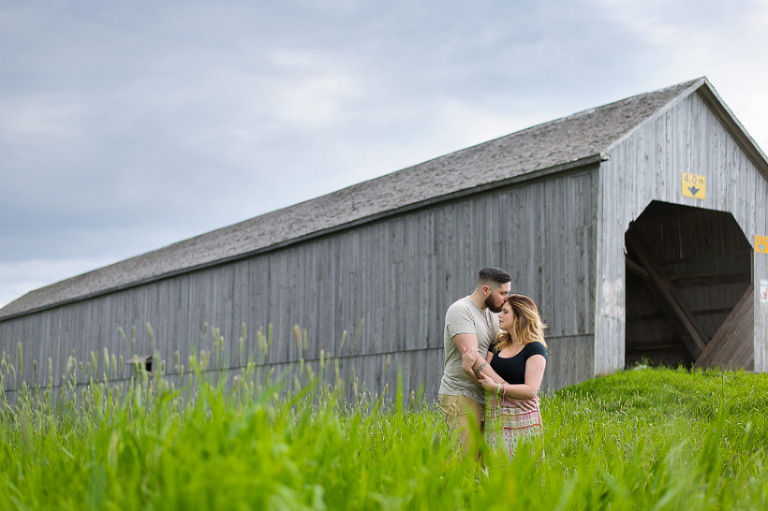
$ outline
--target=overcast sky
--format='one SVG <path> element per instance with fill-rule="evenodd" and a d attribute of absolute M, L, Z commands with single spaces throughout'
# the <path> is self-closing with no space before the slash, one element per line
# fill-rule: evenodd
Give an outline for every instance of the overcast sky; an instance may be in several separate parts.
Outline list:
<path fill-rule="evenodd" d="M 694 1 L 624 0 L 540 1 L 379 1 L 333 0 L 212 2 L 182 1 L 0 0 L 0 306 L 31 290 L 202 233 L 308 199 L 558 117 L 705 75 L 762 148 L 768 148 L 768 0 Z"/>

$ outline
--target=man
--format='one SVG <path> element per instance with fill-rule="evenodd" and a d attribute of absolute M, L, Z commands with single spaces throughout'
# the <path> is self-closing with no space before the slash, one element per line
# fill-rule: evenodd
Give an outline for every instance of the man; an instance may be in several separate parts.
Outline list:
<path fill-rule="evenodd" d="M 464 453 L 469 452 L 472 446 L 471 424 L 475 424 L 477 431 L 482 431 L 485 412 L 483 388 L 478 384 L 477 370 L 484 372 L 493 371 L 488 364 L 482 364 L 482 369 L 462 365 L 462 353 L 469 349 L 476 349 L 484 355 L 498 332 L 498 313 L 511 288 L 511 276 L 505 271 L 495 268 L 485 268 L 480 270 L 475 290 L 469 295 L 454 302 L 448 309 L 446 313 L 444 334 L 445 366 L 439 390 L 439 402 L 447 424 L 451 432 L 458 430 Z"/>

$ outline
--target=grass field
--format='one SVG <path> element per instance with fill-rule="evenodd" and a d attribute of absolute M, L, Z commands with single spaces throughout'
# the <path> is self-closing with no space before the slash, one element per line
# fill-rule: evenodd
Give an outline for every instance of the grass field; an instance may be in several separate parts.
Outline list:
<path fill-rule="evenodd" d="M 768 375 L 636 368 L 563 389 L 541 400 L 545 431 L 542 442 L 520 449 L 512 462 L 502 454 L 484 450 L 482 462 L 459 457 L 434 404 L 406 399 L 395 391 L 390 398 L 349 400 L 340 384 L 323 384 L 307 370 L 305 381 L 270 387 L 251 367 L 228 386 L 212 384 L 192 363 L 194 388 L 176 389 L 143 373 L 132 386 L 118 388 L 102 382 L 83 390 L 26 389 L 12 406 L 0 395 L 0 507 L 4 509 L 302 510 L 309 509 L 456 509 L 499 510 L 642 509 L 671 510 L 768 509 Z"/>

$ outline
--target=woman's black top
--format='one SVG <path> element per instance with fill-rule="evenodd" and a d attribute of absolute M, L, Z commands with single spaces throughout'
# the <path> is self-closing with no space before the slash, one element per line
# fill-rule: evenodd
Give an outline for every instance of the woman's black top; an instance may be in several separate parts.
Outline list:
<path fill-rule="evenodd" d="M 494 371 L 509 384 L 525 384 L 525 369 L 528 358 L 535 355 L 541 355 L 547 358 L 546 349 L 542 343 L 538 342 L 532 342 L 524 346 L 520 353 L 512 357 L 508 358 L 499 356 L 496 342 L 489 347 L 493 355 L 490 364 Z"/>

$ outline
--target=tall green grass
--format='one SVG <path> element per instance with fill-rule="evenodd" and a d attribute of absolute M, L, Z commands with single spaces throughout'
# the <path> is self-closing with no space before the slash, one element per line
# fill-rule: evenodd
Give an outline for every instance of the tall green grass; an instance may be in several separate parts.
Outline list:
<path fill-rule="evenodd" d="M 300 378 L 287 381 L 260 374 L 252 361 L 231 381 L 209 377 L 204 356 L 189 360 L 187 383 L 178 389 L 161 376 L 140 371 L 133 382 L 122 386 L 99 380 L 84 389 L 66 385 L 60 389 L 23 387 L 12 405 L 0 395 L 0 509 L 213 509 L 220 510 L 273 509 L 277 510 L 370 509 L 586 509 L 768 509 L 767 447 L 768 375 L 639 368 L 618 373 L 564 389 L 541 399 L 545 433 L 542 440 L 519 449 L 515 460 L 484 448 L 480 460 L 457 455 L 456 439 L 448 435 L 440 413 L 431 402 L 402 396 L 401 392 L 375 398 L 363 393 L 354 400 L 329 361 L 317 368 L 303 367 Z"/>

